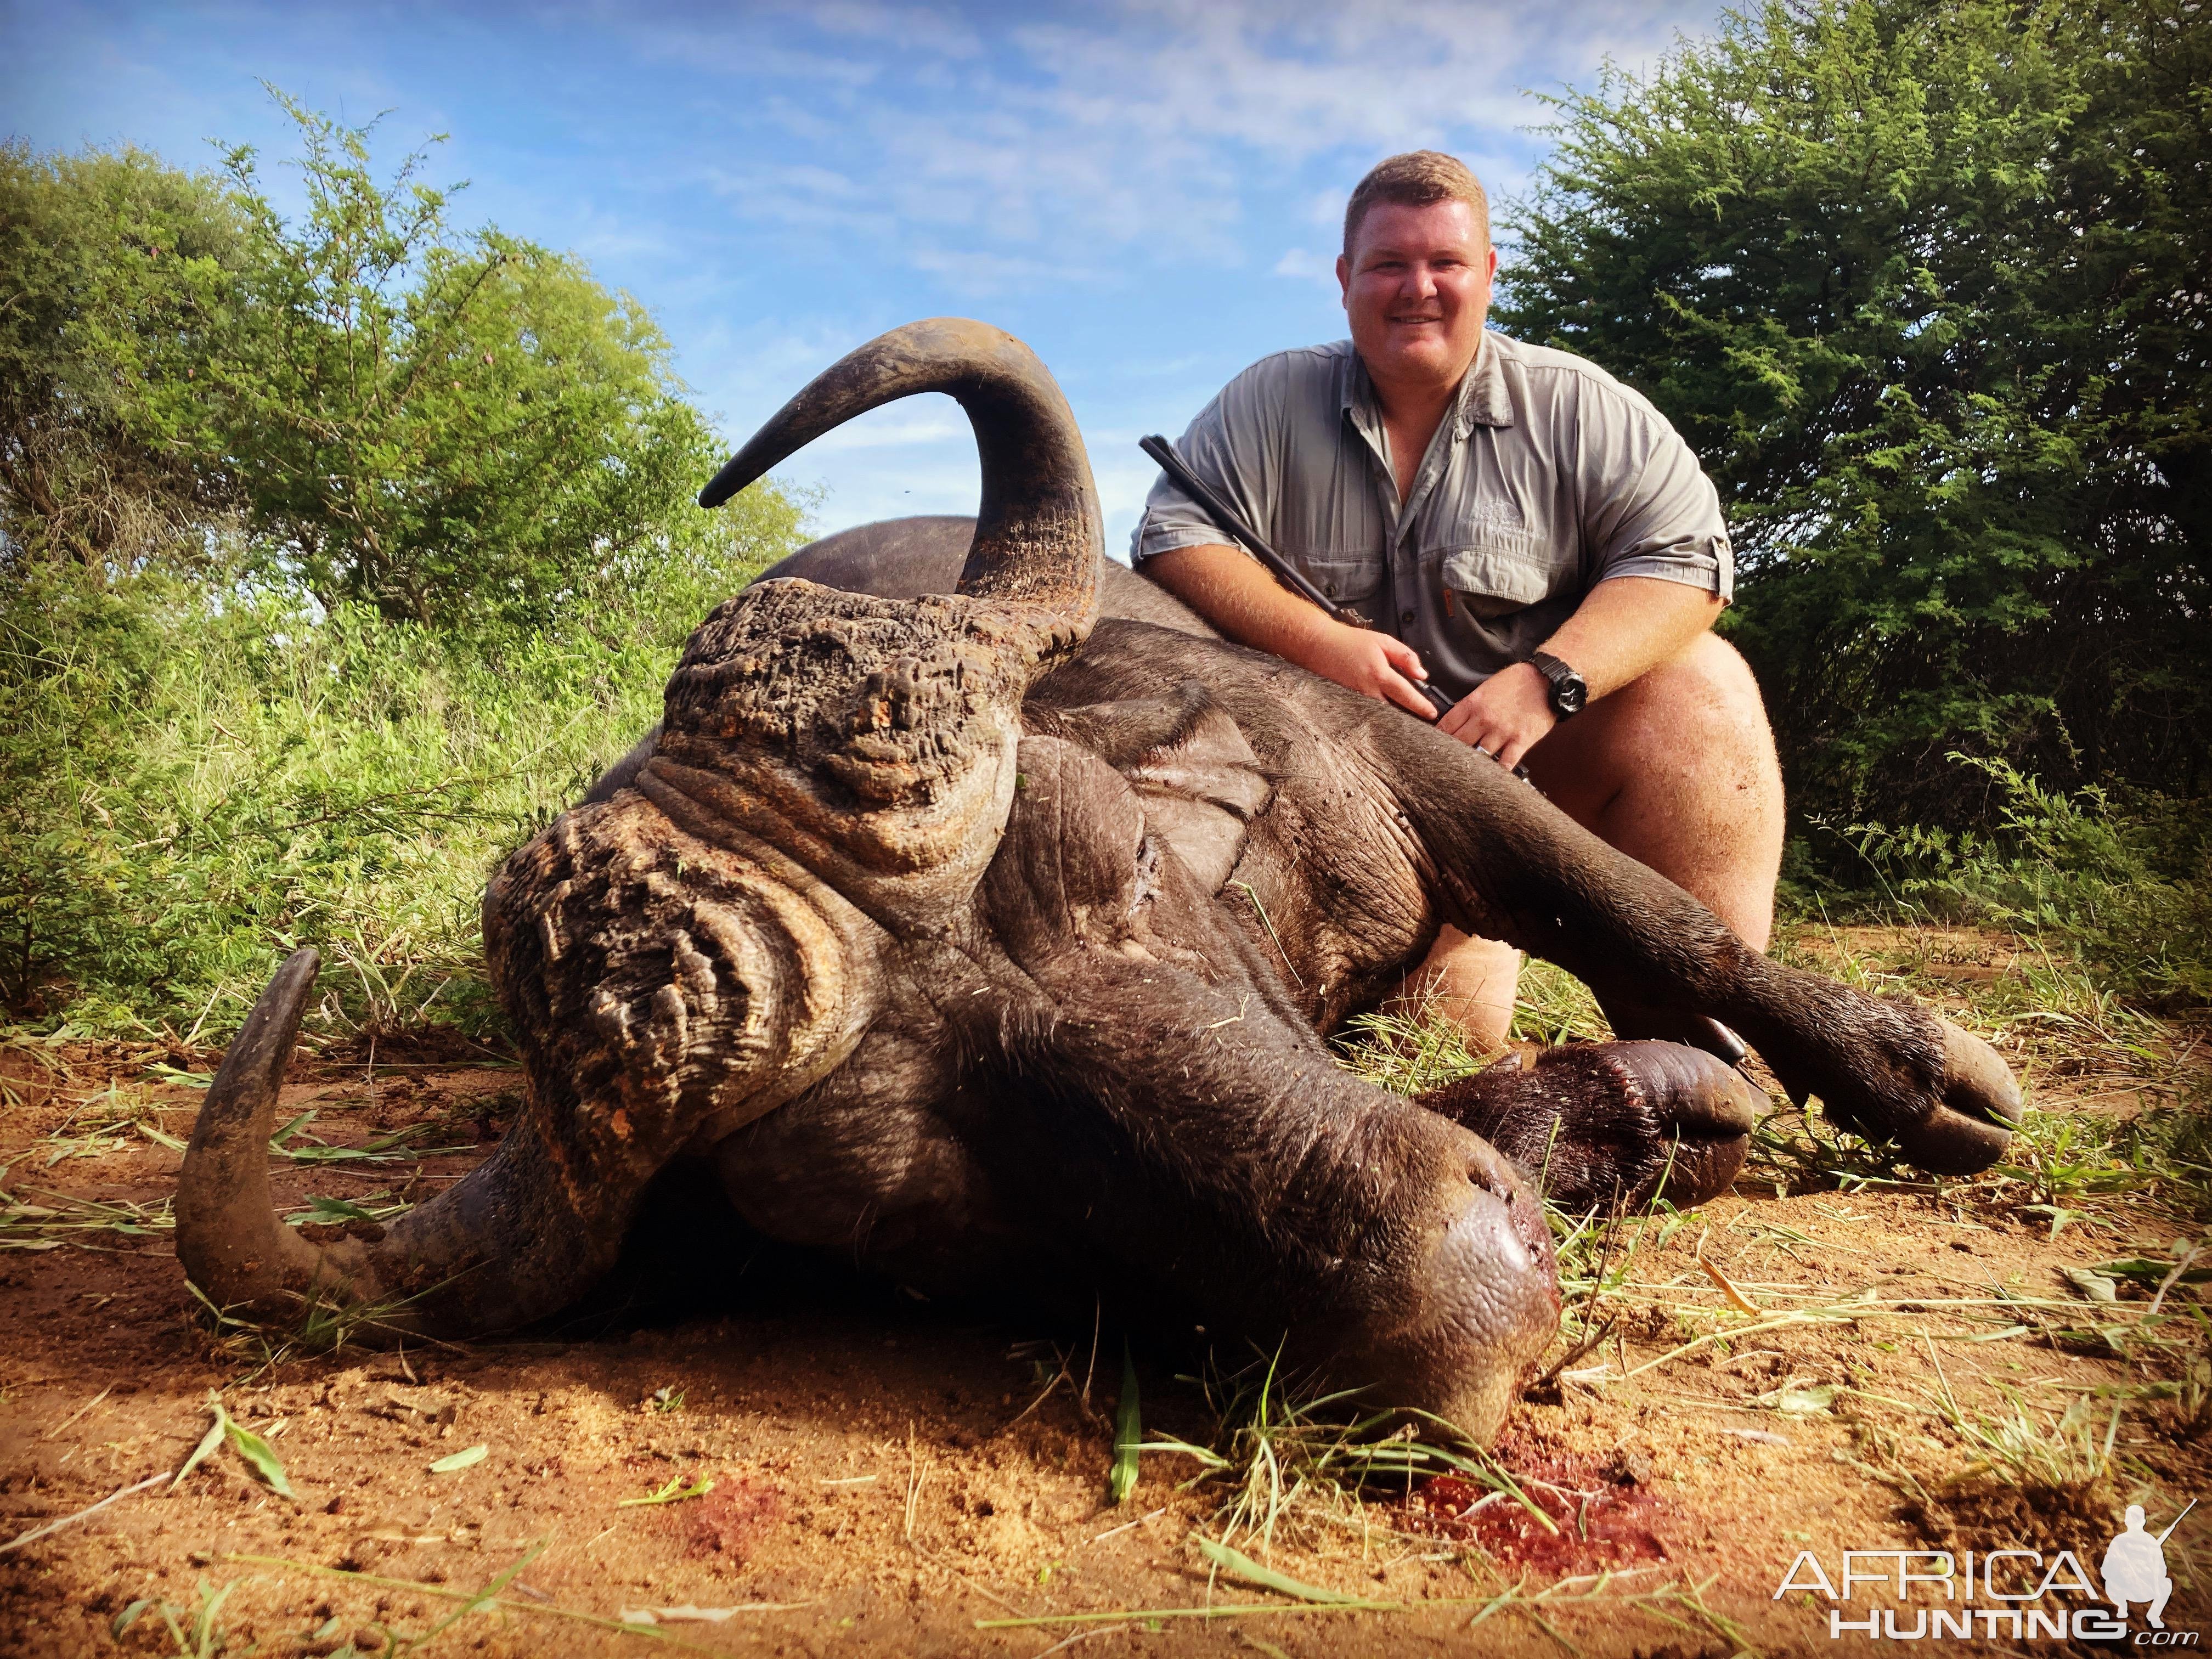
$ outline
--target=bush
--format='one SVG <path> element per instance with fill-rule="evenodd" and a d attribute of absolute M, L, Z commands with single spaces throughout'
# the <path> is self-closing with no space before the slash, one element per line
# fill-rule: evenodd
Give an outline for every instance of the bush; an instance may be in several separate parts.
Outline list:
<path fill-rule="evenodd" d="M 668 343 L 635 301 L 602 289 L 576 261 L 489 228 L 460 236 L 447 221 L 449 194 L 415 182 L 428 152 L 410 155 L 383 185 L 374 176 L 366 128 L 349 128 L 286 103 L 301 132 L 307 214 L 288 225 L 258 191 L 252 151 L 230 153 L 231 198 L 251 239 L 240 301 L 197 381 L 149 389 L 148 403 L 175 440 L 234 481 L 260 574 L 299 580 L 326 607 L 365 601 L 390 617 L 451 629 L 549 626 L 592 605 L 611 568 L 660 557 L 712 525 L 688 500 L 720 462 L 722 450 L 670 369 Z"/>
<path fill-rule="evenodd" d="M 379 185 L 362 130 L 287 106 L 301 125 L 309 213 L 287 226 L 257 190 L 250 153 L 232 151 L 222 180 L 185 175 L 137 152 L 60 159 L 0 149 L 0 249 L 9 260 L 0 319 L 0 1002 L 83 1027 L 222 1035 L 241 1017 L 284 951 L 312 942 L 331 961 L 317 1020 L 327 1028 L 444 1018 L 480 1030 L 489 1022 L 475 912 L 486 874 L 652 723 L 680 643 L 708 609 L 797 543 L 799 507 L 767 485 L 709 515 L 691 501 L 722 450 L 670 372 L 666 344 L 640 307 L 600 289 L 578 263 L 489 228 L 459 236 L 446 221 L 447 195 L 416 185 L 420 152 Z"/>
<path fill-rule="evenodd" d="M 2195 0 L 2075 5 L 2000 0 L 1769 0 L 1638 78 L 1619 73 L 1559 102 L 1559 145 L 1510 219 L 1521 239 L 1498 317 L 1512 331 L 1589 355 L 1648 393 L 1701 454 L 1729 507 L 1741 577 L 1729 627 L 1765 684 L 1796 801 L 1813 814 L 1965 827 L 1982 793 L 1954 789 L 1948 751 L 2002 759 L 2063 791 L 2100 781 L 2197 798 L 2212 786 L 2212 359 L 2206 355 L 2212 220 L 2203 210 L 2212 132 L 2212 13 Z"/>
<path fill-rule="evenodd" d="M 1955 755 L 1951 758 L 1987 785 L 1990 807 L 1971 816 L 1993 820 L 1989 830 L 1894 827 L 1877 822 L 1856 823 L 1839 831 L 1815 827 L 1850 850 L 1836 865 L 1856 863 L 1891 908 L 1917 916 L 1982 925 L 2055 941 L 2094 968 L 2101 980 L 2132 1000 L 2168 1007 L 2212 1003 L 2212 828 L 2183 802 L 2159 794 L 2130 794 L 2124 802 L 2094 784 L 2069 793 L 2049 789 L 2006 763 Z"/>
<path fill-rule="evenodd" d="M 234 308 L 248 253 L 246 228 L 218 181 L 176 171 L 142 151 L 40 157 L 20 144 L 0 145 L 0 573 L 31 558 L 131 567 L 155 556 L 189 564 L 200 526 L 226 515 L 237 501 L 230 477 L 176 446 L 146 406 L 149 385 L 191 386 Z"/>
<path fill-rule="evenodd" d="M 312 942 L 328 957 L 322 1026 L 388 1025 L 436 1018 L 481 1030 L 495 1018 L 484 995 L 476 910 L 484 881 L 499 860 L 569 803 L 659 714 L 660 690 L 683 641 L 712 602 L 691 569 L 634 592 L 625 610 L 605 601 L 586 626 L 482 639 L 390 623 L 374 606 L 346 603 L 327 614 L 296 590 L 204 586 L 155 569 L 110 580 L 62 566 L 12 585 L 0 610 L 0 994 L 16 1010 L 101 1030 L 161 1026 L 216 1034 L 234 1027 L 285 951 Z M 741 497 L 717 599 L 791 548 L 797 514 L 776 497 Z"/>

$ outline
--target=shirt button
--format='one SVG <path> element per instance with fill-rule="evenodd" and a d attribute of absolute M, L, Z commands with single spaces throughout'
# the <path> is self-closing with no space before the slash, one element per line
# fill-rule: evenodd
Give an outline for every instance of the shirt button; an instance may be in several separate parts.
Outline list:
<path fill-rule="evenodd" d="M 1415 613 L 1412 609 L 1402 611 L 1401 617 L 1401 624 L 1410 626 L 1415 622 L 1416 617 Z"/>

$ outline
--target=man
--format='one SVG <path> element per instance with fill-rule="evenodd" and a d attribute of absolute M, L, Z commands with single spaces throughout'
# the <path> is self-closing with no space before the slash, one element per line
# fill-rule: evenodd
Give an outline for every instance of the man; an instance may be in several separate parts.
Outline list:
<path fill-rule="evenodd" d="M 1171 483 L 1156 483 L 1133 542 L 1133 560 L 1227 635 L 1429 720 L 1437 718 L 1413 683 L 1432 678 L 1456 699 L 1440 729 L 1514 766 L 1588 829 L 1686 887 L 1760 951 L 1768 942 L 1783 834 L 1781 781 L 1760 695 L 1741 657 L 1708 630 L 1731 594 L 1732 558 L 1717 494 L 1678 435 L 1649 403 L 1589 362 L 1485 330 L 1496 265 L 1483 187 L 1455 158 L 1419 151 L 1384 161 L 1352 192 L 1337 269 L 1351 340 L 1267 357 L 1237 378 L 1194 420 L 1179 447 L 1187 462 L 1328 596 L 1367 617 L 1374 630 L 1344 625 L 1279 586 Z M 1428 998 L 1484 1048 L 1504 1041 L 1520 961 L 1511 947 L 1446 928 L 1407 994 Z M 1709 1040 L 1715 1034 L 1668 1030 L 1638 1008 L 1607 1007 L 1619 1034 Z"/>

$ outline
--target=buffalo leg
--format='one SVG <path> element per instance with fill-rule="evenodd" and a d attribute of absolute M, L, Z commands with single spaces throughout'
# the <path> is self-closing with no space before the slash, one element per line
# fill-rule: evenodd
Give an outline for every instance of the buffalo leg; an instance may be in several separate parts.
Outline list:
<path fill-rule="evenodd" d="M 2017 1086 L 2002 1061 L 1979 1039 L 1907 1002 L 1869 997 L 1754 953 L 1710 911 L 1671 882 L 1604 843 L 1487 759 L 1419 722 L 1376 716 L 1368 727 L 1398 784 L 1401 806 L 1437 868 L 1448 919 L 1472 931 L 1489 932 L 1568 968 L 1607 998 L 1720 1020 L 1754 1045 L 1795 1097 L 1818 1094 L 1832 1118 L 1873 1139 L 1893 1141 L 1906 1158 L 1933 1174 L 1972 1173 L 2000 1158 L 2021 1110 Z"/>
<path fill-rule="evenodd" d="M 975 954 L 1005 953 L 987 994 L 946 997 L 1003 1108 L 978 1154 L 1088 1257 L 1230 1319 L 1264 1344 L 1288 1335 L 1287 1358 L 1319 1367 L 1340 1386 L 1371 1388 L 1380 1404 L 1431 1410 L 1479 1441 L 1492 1434 L 1557 1322 L 1556 1277 L 1540 1206 L 1510 1163 L 1472 1133 L 1346 1073 L 1298 1017 L 1259 993 L 1270 975 L 1173 850 L 1152 841 L 1136 793 L 1107 765 L 1071 742 L 1030 738 L 1020 748 L 1021 793 L 985 887 Z"/>

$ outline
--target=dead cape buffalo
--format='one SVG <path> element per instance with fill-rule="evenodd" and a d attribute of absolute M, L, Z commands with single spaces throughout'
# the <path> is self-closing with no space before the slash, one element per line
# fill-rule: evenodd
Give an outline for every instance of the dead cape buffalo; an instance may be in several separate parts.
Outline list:
<path fill-rule="evenodd" d="M 896 397 L 944 391 L 965 405 L 981 453 L 982 501 L 950 593 L 943 520 L 876 526 L 822 544 L 791 565 L 875 593 L 786 574 L 721 604 L 691 638 L 666 689 L 663 731 L 587 799 L 514 854 L 489 884 L 482 910 L 489 966 L 527 1067 L 526 1105 L 492 1158 L 381 1234 L 318 1245 L 276 1218 L 264 1152 L 280 1080 L 317 968 L 312 951 L 285 963 L 227 1055 L 190 1142 L 177 1203 L 179 1256 L 214 1301 L 281 1322 L 313 1297 L 397 1305 L 388 1322 L 450 1335 L 509 1330 L 568 1305 L 611 1264 L 653 1177 L 677 1158 L 706 1159 L 747 1223 L 927 1286 L 1110 1285 L 1272 1344 L 1330 1376 L 1489 1437 L 1557 1323 L 1556 1273 L 1535 1180 L 1567 1205 L 1711 1194 L 1733 1177 L 1759 1096 L 1711 1054 L 1650 1040 L 1569 1048 L 1407 1101 L 1360 1082 L 1334 1063 L 1321 1036 L 1392 988 L 1444 922 L 1513 941 L 1589 981 L 1632 1035 L 1733 1027 L 1795 1091 L 1932 1171 L 1969 1172 L 1998 1157 L 2019 1108 L 2009 1072 L 1978 1040 L 1904 1002 L 1876 1000 L 1757 956 L 1683 891 L 1593 838 L 1491 761 L 1399 711 L 1214 637 L 1127 572 L 1102 569 L 1102 525 L 1085 449 L 1057 386 L 1024 344 L 979 323 L 936 319 L 888 333 L 827 370 L 766 425 L 702 496 L 713 505 L 836 425 Z"/>

